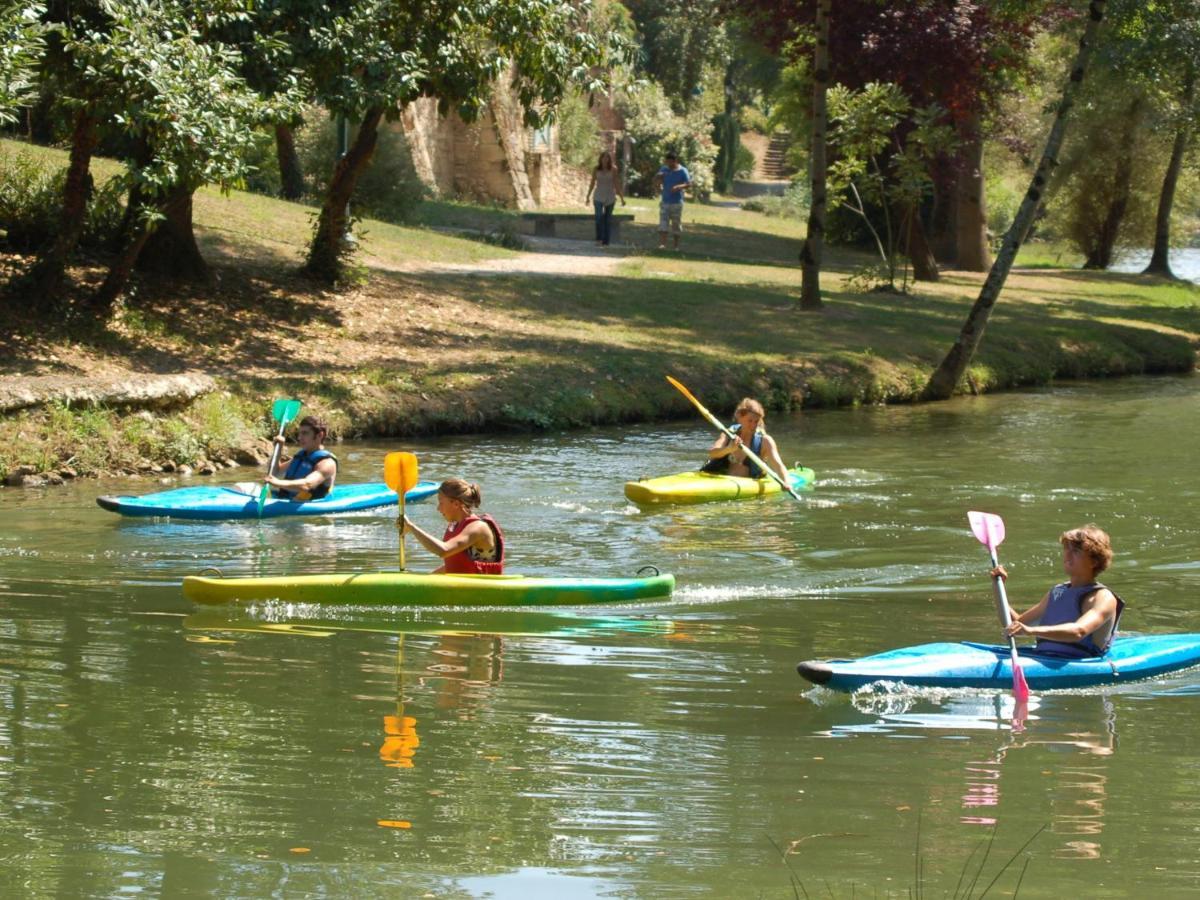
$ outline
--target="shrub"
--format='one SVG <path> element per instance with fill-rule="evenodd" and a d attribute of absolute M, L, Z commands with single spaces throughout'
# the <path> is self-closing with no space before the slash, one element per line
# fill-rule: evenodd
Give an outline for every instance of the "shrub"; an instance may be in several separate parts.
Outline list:
<path fill-rule="evenodd" d="M 573 88 L 565 93 L 557 111 L 557 119 L 560 154 L 566 164 L 591 170 L 596 164 L 601 147 L 598 124 L 590 109 L 587 96 L 580 90 Z"/>
<path fill-rule="evenodd" d="M 57 232 L 66 171 L 55 168 L 50 162 L 25 152 L 10 153 L 0 148 L 0 229 L 7 233 L 8 244 L 14 249 L 25 252 L 35 252 Z M 124 186 L 121 179 L 113 178 L 94 190 L 89 202 L 84 230 L 80 240 L 80 247 L 93 248 L 103 246 L 118 229 L 123 213 Z"/>
<path fill-rule="evenodd" d="M 732 116 L 723 113 L 714 117 L 712 138 L 719 148 L 714 167 L 714 189 L 722 193 L 728 193 L 732 187 L 732 183 L 735 178 L 738 152 L 743 149 L 740 140 L 740 129 L 737 120 Z"/>
<path fill-rule="evenodd" d="M 807 217 L 809 205 L 810 193 L 808 183 L 798 179 L 790 184 L 782 195 L 761 195 L 749 199 L 740 204 L 743 210 L 759 212 L 774 217 L 802 220 Z"/>
<path fill-rule="evenodd" d="M 383 125 L 379 132 L 378 143 L 372 160 L 357 182 L 353 202 L 356 214 L 395 223 L 412 222 L 417 209 L 428 192 L 416 173 L 407 140 L 397 126 Z M 304 124 L 295 133 L 297 151 L 305 177 L 306 192 L 313 197 L 323 197 L 329 184 L 338 150 L 335 121 L 322 110 L 310 107 Z"/>
<path fill-rule="evenodd" d="M 626 88 L 618 98 L 617 107 L 625 119 L 627 132 L 634 140 L 632 160 L 627 175 L 627 190 L 637 196 L 653 196 L 653 177 L 661 167 L 665 153 L 670 150 L 677 152 L 681 164 L 688 168 L 694 187 L 694 194 L 699 199 L 706 199 L 713 188 L 713 169 L 717 151 L 710 138 L 711 127 L 703 112 L 680 115 L 674 113 L 660 86 L 654 82 L 646 82 L 634 87 Z"/>
<path fill-rule="evenodd" d="M 747 104 L 742 107 L 738 114 L 738 118 L 744 129 L 769 136 L 772 130 L 767 116 L 759 107 Z"/>
<path fill-rule="evenodd" d="M 744 179 L 752 177 L 757 161 L 753 153 L 745 146 L 739 142 L 736 156 L 734 177 L 740 179 Z"/>

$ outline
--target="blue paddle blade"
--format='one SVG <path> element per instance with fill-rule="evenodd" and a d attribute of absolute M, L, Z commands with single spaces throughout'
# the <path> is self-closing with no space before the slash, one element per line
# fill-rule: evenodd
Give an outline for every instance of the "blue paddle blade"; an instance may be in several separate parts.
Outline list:
<path fill-rule="evenodd" d="M 274 421 L 282 426 L 295 419 L 299 412 L 302 405 L 301 401 L 294 399 L 281 399 L 274 400 L 272 408 L 272 417 Z"/>

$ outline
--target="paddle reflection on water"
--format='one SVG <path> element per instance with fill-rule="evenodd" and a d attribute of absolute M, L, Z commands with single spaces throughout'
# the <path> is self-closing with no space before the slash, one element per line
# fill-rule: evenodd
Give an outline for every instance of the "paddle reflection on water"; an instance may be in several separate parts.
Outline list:
<path fill-rule="evenodd" d="M 1020 704 L 1010 695 L 972 691 L 939 691 L 889 687 L 881 690 L 863 689 L 850 696 L 853 709 L 872 717 L 872 721 L 837 724 L 820 733 L 827 736 L 924 734 L 937 739 L 962 740 L 971 736 L 968 746 L 984 749 L 978 733 L 994 731 L 999 741 L 989 753 L 962 760 L 963 784 L 960 823 L 993 828 L 1001 824 L 1003 771 L 1014 768 L 1013 755 L 1033 756 L 1041 774 L 1037 786 L 1045 794 L 1049 834 L 1056 836 L 1053 856 L 1064 859 L 1101 859 L 1102 849 L 1099 839 L 1105 826 L 1109 760 L 1117 751 L 1116 707 L 1110 695 L 1073 693 L 1032 695 L 1022 728 L 1013 728 L 1015 706 Z M 1011 773 L 1009 791 L 1016 795 L 1029 792 L 1028 764 Z M 1018 822 L 1028 818 L 1024 809 L 1017 813 Z M 929 704 L 934 711 L 913 710 Z"/>

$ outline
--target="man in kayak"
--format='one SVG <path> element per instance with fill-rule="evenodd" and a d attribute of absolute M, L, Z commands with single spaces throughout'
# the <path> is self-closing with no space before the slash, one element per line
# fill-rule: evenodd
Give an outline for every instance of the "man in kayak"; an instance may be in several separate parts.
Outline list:
<path fill-rule="evenodd" d="M 440 541 L 404 517 L 403 530 L 412 533 L 425 549 L 442 558 L 443 564 L 433 574 L 502 574 L 504 561 L 504 536 L 497 523 L 490 516 L 473 511 L 481 505 L 481 492 L 478 485 L 459 479 L 449 479 L 440 485 L 437 495 L 437 510 L 449 524 Z"/>
<path fill-rule="evenodd" d="M 278 464 L 275 471 L 267 475 L 265 481 L 275 489 L 274 493 L 277 497 L 302 501 L 322 498 L 328 495 L 335 483 L 338 464 L 336 457 L 322 446 L 328 432 L 327 425 L 315 416 L 306 416 L 300 421 L 297 432 L 297 441 L 301 449 L 288 461 L 285 469 L 283 459 Z M 284 443 L 285 439 L 278 435 L 275 442 Z"/>
<path fill-rule="evenodd" d="M 709 461 L 701 468 L 703 472 L 739 477 L 762 478 L 766 474 L 745 453 L 746 446 L 765 462 L 786 482 L 788 478 L 787 470 L 781 458 L 775 440 L 765 432 L 765 410 L 757 400 L 747 397 L 738 404 L 734 414 L 735 422 L 731 427 L 735 434 L 732 440 L 724 433 L 719 436 L 708 451 Z M 748 445 L 743 439 L 744 435 L 751 435 Z"/>
<path fill-rule="evenodd" d="M 1105 655 L 1115 635 L 1125 603 L 1095 578 L 1111 564 L 1113 554 L 1109 536 L 1095 525 L 1086 525 L 1063 533 L 1060 537 L 1064 571 L 1070 579 L 1051 588 L 1038 604 L 1019 615 L 1010 607 L 1012 622 L 1006 633 L 1010 636 L 1031 635 L 1038 639 L 1034 650 L 1041 654 L 1070 658 L 1085 658 Z M 992 576 L 1007 579 L 1007 572 L 1001 565 L 992 570 Z"/>

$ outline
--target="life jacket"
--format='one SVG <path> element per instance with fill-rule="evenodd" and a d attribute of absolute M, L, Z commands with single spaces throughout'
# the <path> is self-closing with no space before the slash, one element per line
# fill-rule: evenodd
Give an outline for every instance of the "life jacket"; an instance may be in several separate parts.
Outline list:
<path fill-rule="evenodd" d="M 325 459 L 333 459 L 336 469 L 338 462 L 336 456 L 327 450 L 322 449 L 311 452 L 302 449 L 291 459 L 284 475 L 285 480 L 302 479 L 315 470 L 317 463 Z M 280 489 L 276 491 L 276 496 L 300 501 L 320 499 L 328 495 L 332 488 L 336 475 L 336 470 L 334 477 L 325 480 L 318 487 L 311 491 L 303 489 L 298 490 Z"/>
<path fill-rule="evenodd" d="M 1103 656 L 1108 650 L 1116 633 L 1125 604 L 1122 599 L 1116 596 L 1117 604 L 1116 612 L 1111 620 L 1104 623 L 1098 628 L 1075 643 L 1038 639 L 1034 652 L 1060 657 L 1079 658 Z M 1076 621 L 1082 613 L 1083 600 L 1106 586 L 1098 582 L 1074 588 L 1067 581 L 1053 587 L 1050 592 L 1050 598 L 1039 624 L 1043 626 L 1060 625 Z"/>
<path fill-rule="evenodd" d="M 471 547 L 443 559 L 444 569 L 447 574 L 483 574 L 496 575 L 503 574 L 504 556 L 504 541 L 503 534 L 497 523 L 488 514 L 470 515 L 448 527 L 443 535 L 443 541 L 448 541 L 460 534 L 468 525 L 476 521 L 484 521 L 492 531 L 495 543 L 495 560 L 482 560 L 478 550 Z"/>
<path fill-rule="evenodd" d="M 700 471 L 712 474 L 727 474 L 731 464 L 729 455 L 715 459 L 711 459 L 707 461 Z M 756 430 L 748 448 L 755 454 L 760 455 L 763 439 L 763 434 L 762 430 Z M 745 461 L 747 466 L 750 478 L 761 478 L 765 474 L 762 470 L 754 461 L 747 457 Z M 740 423 L 735 423 L 728 428 L 736 434 L 740 431 L 741 427 Z"/>

